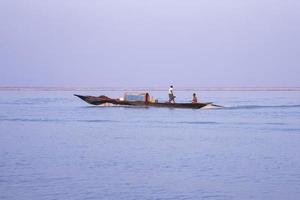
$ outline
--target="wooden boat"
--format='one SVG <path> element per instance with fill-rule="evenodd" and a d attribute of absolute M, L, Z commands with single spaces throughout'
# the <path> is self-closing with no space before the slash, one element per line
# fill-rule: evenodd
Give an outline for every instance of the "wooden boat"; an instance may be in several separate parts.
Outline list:
<path fill-rule="evenodd" d="M 222 107 L 220 106 L 215 105 L 211 102 L 205 103 L 177 103 L 161 102 L 157 102 L 149 101 L 148 99 L 143 101 L 140 100 L 136 101 L 132 101 L 120 99 L 113 99 L 103 95 L 98 97 L 92 96 L 85 96 L 74 94 L 76 96 L 88 103 L 94 105 L 105 105 L 109 104 L 123 106 L 128 106 L 149 107 L 157 107 L 176 108 L 197 109 L 203 108 L 203 107 L 212 105 L 210 106 Z"/>

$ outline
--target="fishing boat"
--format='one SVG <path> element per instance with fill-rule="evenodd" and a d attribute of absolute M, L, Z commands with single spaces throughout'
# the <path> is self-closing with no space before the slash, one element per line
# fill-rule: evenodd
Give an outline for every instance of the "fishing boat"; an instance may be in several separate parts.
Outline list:
<path fill-rule="evenodd" d="M 147 107 L 156 107 L 175 108 L 196 109 L 198 109 L 203 108 L 208 106 L 217 107 L 222 107 L 216 105 L 211 102 L 203 103 L 178 103 L 162 102 L 158 102 L 158 100 L 156 100 L 150 99 L 150 97 L 148 93 L 136 94 L 129 94 L 125 93 L 124 98 L 119 98 L 115 99 L 102 95 L 97 97 L 95 96 L 86 96 L 74 94 L 76 96 L 86 102 L 93 105 L 112 106 L 110 105 L 122 106 L 126 106 Z"/>

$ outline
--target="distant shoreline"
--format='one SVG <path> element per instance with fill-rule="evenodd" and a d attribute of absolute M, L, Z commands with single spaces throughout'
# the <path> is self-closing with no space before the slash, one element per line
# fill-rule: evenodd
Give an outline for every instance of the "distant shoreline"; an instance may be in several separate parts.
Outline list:
<path fill-rule="evenodd" d="M 11 87 L 7 86 L 7 87 L 0 86 L 0 91 L 165 91 L 169 88 L 165 87 L 111 87 Z M 300 91 L 300 87 L 176 87 L 176 91 Z"/>

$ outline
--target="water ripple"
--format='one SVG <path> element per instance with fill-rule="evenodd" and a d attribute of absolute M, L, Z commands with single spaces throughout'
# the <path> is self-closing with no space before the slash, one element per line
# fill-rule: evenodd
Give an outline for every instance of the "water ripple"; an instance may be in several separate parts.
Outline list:
<path fill-rule="evenodd" d="M 178 122 L 176 123 L 185 124 L 203 124 L 201 125 L 210 124 L 221 124 L 217 122 L 205 121 L 180 121 L 182 122 Z"/>

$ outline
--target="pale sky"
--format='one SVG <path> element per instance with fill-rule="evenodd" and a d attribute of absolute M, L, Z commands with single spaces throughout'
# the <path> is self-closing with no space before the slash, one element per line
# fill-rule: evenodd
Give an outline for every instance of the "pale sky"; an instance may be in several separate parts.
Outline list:
<path fill-rule="evenodd" d="M 300 86 L 300 0 L 294 0 L 112 0 L 0 0 L 0 86 L 81 86 L 85 87 L 134 86 L 168 86 L 172 84 L 176 86 L 211 87 L 221 86 L 228 87 L 254 86 L 271 87 L 279 86 L 284 87 Z"/>

